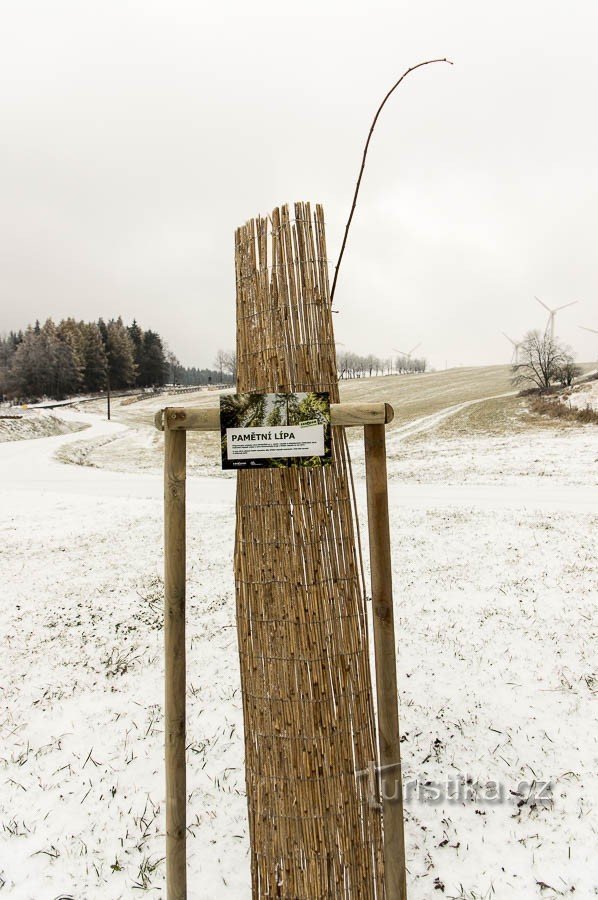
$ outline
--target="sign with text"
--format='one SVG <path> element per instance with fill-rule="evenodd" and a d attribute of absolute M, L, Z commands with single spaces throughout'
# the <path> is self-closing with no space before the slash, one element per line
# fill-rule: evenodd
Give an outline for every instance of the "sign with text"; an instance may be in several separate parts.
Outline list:
<path fill-rule="evenodd" d="M 327 465 L 331 460 L 330 415 L 330 401 L 328 392 L 294 392 L 290 393 L 260 393 L 228 394 L 220 396 L 220 412 L 222 469 L 285 467 L 292 465 L 311 466 Z"/>

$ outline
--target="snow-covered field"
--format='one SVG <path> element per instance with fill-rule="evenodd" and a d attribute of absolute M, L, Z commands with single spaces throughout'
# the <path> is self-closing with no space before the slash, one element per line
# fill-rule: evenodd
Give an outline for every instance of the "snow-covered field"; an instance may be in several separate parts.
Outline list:
<path fill-rule="evenodd" d="M 596 897 L 596 830 L 595 635 L 592 630 L 598 592 L 596 555 L 598 435 L 595 425 L 454 441 L 429 431 L 414 442 L 398 429 L 389 434 L 390 494 L 405 782 L 437 783 L 442 797 L 435 803 L 411 790 L 405 807 L 410 899 Z M 164 821 L 162 683 L 162 488 L 153 433 L 79 412 L 61 412 L 61 418 L 91 423 L 88 432 L 0 445 L 1 608 L 0 831 L 0 897 L 52 900 L 63 892 L 79 900 L 118 900 L 146 892 L 164 898 Z M 191 476 L 188 489 L 189 632 L 188 753 L 190 897 L 199 900 L 241 900 L 249 895 L 241 713 L 236 648 L 232 570 L 234 478 Z M 67 464 L 55 457 L 86 462 L 87 439 L 105 448 L 92 466 Z M 360 511 L 365 509 L 359 441 L 353 445 Z M 135 444 L 149 447 L 143 472 L 135 473 Z M 458 777 L 466 781 L 460 798 L 445 798 L 444 784 L 454 794 Z M 504 795 L 498 803 L 488 782 L 497 782 Z M 553 786 L 539 797 L 537 784 L 546 780 Z M 119 446 L 127 449 L 126 460 L 113 459 Z"/>

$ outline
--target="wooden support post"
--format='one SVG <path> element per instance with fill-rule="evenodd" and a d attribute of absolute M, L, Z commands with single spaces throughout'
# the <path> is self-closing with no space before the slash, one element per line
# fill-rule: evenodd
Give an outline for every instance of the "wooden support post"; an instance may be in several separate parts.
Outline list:
<path fill-rule="evenodd" d="M 364 426 L 369 539 L 370 551 L 372 598 L 380 763 L 380 788 L 382 797 L 386 900 L 406 900 L 406 876 L 401 765 L 396 664 L 396 647 L 394 625 L 386 459 L 385 427 L 382 423 Z"/>
<path fill-rule="evenodd" d="M 187 900 L 186 860 L 186 716 L 185 707 L 186 685 L 185 626 L 186 537 L 185 529 L 186 431 L 172 431 L 168 426 L 168 408 L 164 414 L 165 436 L 164 478 L 165 530 L 165 610 L 164 625 L 165 647 L 165 757 L 166 779 L 166 872 L 168 900 Z"/>

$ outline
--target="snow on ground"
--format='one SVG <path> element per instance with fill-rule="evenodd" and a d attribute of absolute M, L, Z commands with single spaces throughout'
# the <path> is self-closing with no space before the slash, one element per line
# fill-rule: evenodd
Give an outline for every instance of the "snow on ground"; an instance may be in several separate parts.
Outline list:
<path fill-rule="evenodd" d="M 390 478 L 413 480 L 423 484 L 440 483 L 479 485 L 519 486 L 523 491 L 531 487 L 550 489 L 550 485 L 574 485 L 585 486 L 598 484 L 598 441 L 595 424 L 566 430 L 533 430 L 495 436 L 476 435 L 468 438 L 436 440 L 431 435 L 429 440 L 405 444 L 390 436 L 388 449 Z"/>
<path fill-rule="evenodd" d="M 590 409 L 598 413 L 598 380 L 581 385 L 572 389 L 566 401 L 570 405 L 579 409 Z"/>
<path fill-rule="evenodd" d="M 527 491 L 532 489 L 539 495 L 556 487 L 598 485 L 598 442 L 595 424 L 546 428 L 529 427 L 496 434 L 474 433 L 464 436 L 445 437 L 432 430 L 422 435 L 428 417 L 415 423 L 389 431 L 387 436 L 388 472 L 390 481 L 442 487 L 447 485 L 480 487 L 485 486 L 507 487 Z M 365 475 L 363 442 L 352 440 L 351 455 L 356 474 Z M 434 416 L 430 420 L 433 427 L 442 424 L 446 417 Z M 457 412 L 472 404 L 463 404 L 450 409 Z"/>
<path fill-rule="evenodd" d="M 27 410 L 14 407 L 0 414 L 0 443 L 14 441 L 58 435 L 81 431 L 86 426 L 77 421 L 70 420 L 66 421 L 53 415 L 40 411 Z"/>
<path fill-rule="evenodd" d="M 543 432 L 541 442 L 480 439 L 464 449 L 460 460 L 443 458 L 431 436 L 426 446 L 390 440 L 392 477 L 390 493 L 405 781 L 455 786 L 458 775 L 465 781 L 461 799 L 430 801 L 416 795 L 405 803 L 410 898 L 589 898 L 598 894 L 598 880 L 592 869 L 596 840 L 595 789 L 596 735 L 590 726 L 596 679 L 592 623 L 598 597 L 595 535 L 598 516 L 598 487 L 582 470 L 596 455 L 595 429 L 571 429 L 562 444 L 559 433 Z M 61 891 L 81 900 L 121 900 L 145 889 L 164 898 L 164 823 L 162 681 L 162 486 L 159 472 L 126 473 L 60 463 L 54 453 L 78 442 L 78 434 L 0 446 L 1 580 L 6 589 L 0 614 L 3 654 L 0 664 L 1 716 L 0 895 L 23 900 L 53 900 Z M 234 478 L 189 479 L 188 550 L 189 567 L 188 752 L 190 899 L 239 900 L 250 895 L 243 771 L 242 725 L 234 621 L 233 547 Z M 95 442 L 124 436 L 123 426 L 77 412 L 69 415 L 92 423 L 87 435 Z M 559 467 L 550 478 L 539 473 L 541 455 Z M 492 802 L 488 781 L 497 781 L 505 795 L 502 802 Z M 552 781 L 545 803 L 533 783 Z M 356 469 L 360 510 L 365 510 L 359 464 Z"/>

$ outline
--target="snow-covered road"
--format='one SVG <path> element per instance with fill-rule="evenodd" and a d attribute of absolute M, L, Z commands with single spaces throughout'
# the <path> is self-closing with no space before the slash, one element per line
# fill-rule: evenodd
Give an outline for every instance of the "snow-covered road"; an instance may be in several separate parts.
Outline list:
<path fill-rule="evenodd" d="M 122 473 L 86 466 L 64 464 L 56 458 L 56 451 L 70 444 L 91 441 L 104 438 L 109 439 L 128 430 L 126 426 L 99 416 L 78 411 L 61 411 L 61 417 L 68 421 L 84 422 L 90 426 L 85 431 L 34 440 L 0 443 L 0 491 L 32 491 L 36 493 L 57 493 L 61 495 L 73 494 L 99 498 L 111 497 L 125 499 L 160 500 L 163 494 L 162 477 L 157 473 Z M 230 479 L 189 479 L 188 503 L 234 503 L 234 481 Z"/>

